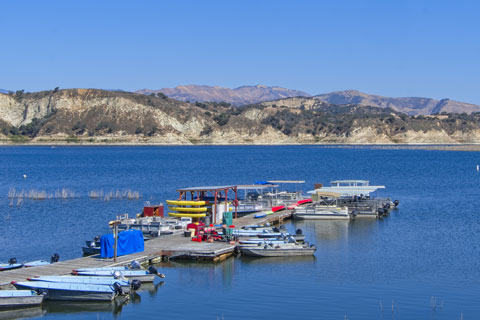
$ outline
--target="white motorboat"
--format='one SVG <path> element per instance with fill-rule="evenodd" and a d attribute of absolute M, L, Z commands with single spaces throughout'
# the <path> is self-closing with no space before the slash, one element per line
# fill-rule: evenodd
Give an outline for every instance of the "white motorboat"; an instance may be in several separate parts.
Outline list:
<path fill-rule="evenodd" d="M 314 255 L 316 248 L 314 245 L 304 244 L 300 244 L 293 242 L 288 242 L 290 243 L 276 244 L 278 243 L 264 244 L 259 243 L 257 246 L 246 246 L 239 248 L 242 254 L 246 256 L 261 257 L 280 257 L 303 256 L 307 256 Z"/>

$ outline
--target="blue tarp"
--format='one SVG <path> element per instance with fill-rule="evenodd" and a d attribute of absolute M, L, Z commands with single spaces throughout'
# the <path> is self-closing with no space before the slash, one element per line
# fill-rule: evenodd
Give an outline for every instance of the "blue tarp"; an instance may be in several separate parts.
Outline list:
<path fill-rule="evenodd" d="M 120 256 L 137 252 L 141 252 L 144 251 L 144 240 L 142 232 L 139 230 L 129 230 L 118 233 L 117 252 L 117 256 Z M 114 239 L 113 234 L 107 234 L 102 236 L 100 240 L 101 246 L 101 258 L 110 258 L 114 256 Z"/>
<path fill-rule="evenodd" d="M 256 181 L 255 184 L 264 185 L 272 185 L 274 184 L 268 181 Z"/>

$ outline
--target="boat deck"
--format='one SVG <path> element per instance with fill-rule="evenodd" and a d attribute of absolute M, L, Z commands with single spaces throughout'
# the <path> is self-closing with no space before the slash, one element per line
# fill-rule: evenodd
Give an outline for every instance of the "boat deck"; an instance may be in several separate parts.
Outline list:
<path fill-rule="evenodd" d="M 4 271 L 0 272 L 0 289 L 5 288 L 11 288 L 10 281 L 24 281 L 26 278 L 38 276 L 63 275 L 71 274 L 72 269 L 95 267 L 103 267 L 121 265 L 125 265 L 134 260 L 149 264 L 159 262 L 167 258 L 180 257 L 195 260 L 201 260 L 220 261 L 232 255 L 235 248 L 235 245 L 224 242 L 194 242 L 189 238 L 179 234 L 163 236 L 145 242 L 145 251 L 118 257 L 115 263 L 112 258 L 101 258 L 97 255 L 79 258 L 65 261 L 61 261 L 50 265 Z M 234 220 L 234 224 L 238 227 L 255 224 L 274 223 L 280 223 L 285 219 L 289 218 L 292 214 L 292 210 L 284 210 L 259 219 L 254 219 L 254 213 Z"/>

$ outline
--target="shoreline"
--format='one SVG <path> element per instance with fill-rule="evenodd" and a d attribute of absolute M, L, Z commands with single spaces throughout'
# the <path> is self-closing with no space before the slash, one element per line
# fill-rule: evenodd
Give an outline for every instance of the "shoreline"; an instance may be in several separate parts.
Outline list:
<path fill-rule="evenodd" d="M 13 142 L 0 141 L 0 147 L 16 146 L 49 146 L 53 147 L 60 146 L 70 146 L 75 147 L 92 146 L 111 147 L 126 146 L 153 146 L 166 147 L 170 146 L 174 147 L 191 146 L 309 146 L 323 148 L 335 148 L 356 149 L 367 148 L 383 150 L 397 150 L 401 149 L 414 150 L 456 151 L 480 151 L 480 144 L 449 144 L 441 143 L 437 144 L 429 143 L 401 144 L 377 144 L 363 143 L 355 144 L 333 143 L 260 143 L 256 144 L 248 143 L 227 143 L 223 144 L 203 143 L 193 143 L 189 144 L 173 143 L 155 143 L 101 142 L 96 143 L 88 142 L 70 142 L 58 141 L 26 142 L 17 143 Z"/>

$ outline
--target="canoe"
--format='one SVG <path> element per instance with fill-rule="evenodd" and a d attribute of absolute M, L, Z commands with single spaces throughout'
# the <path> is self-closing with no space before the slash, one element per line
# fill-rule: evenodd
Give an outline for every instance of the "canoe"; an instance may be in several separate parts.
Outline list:
<path fill-rule="evenodd" d="M 22 307 L 40 305 L 43 301 L 46 295 L 39 294 L 35 291 L 31 290 L 0 290 L 0 308 L 7 308 Z"/>
<path fill-rule="evenodd" d="M 113 286 L 72 283 L 62 283 L 39 281 L 18 282 L 12 281 L 12 284 L 18 289 L 25 289 L 46 292 L 45 299 L 50 300 L 88 301 L 110 301 L 114 299 L 117 293 Z"/>
<path fill-rule="evenodd" d="M 13 264 L 0 264 L 0 271 L 10 270 L 19 268 L 23 267 L 23 264 L 15 263 Z"/>
<path fill-rule="evenodd" d="M 168 215 L 174 217 L 186 217 L 197 218 L 204 217 L 207 215 L 204 213 L 176 213 L 168 212 Z"/>
<path fill-rule="evenodd" d="M 205 207 L 169 207 L 169 210 L 180 212 L 191 212 L 195 213 L 206 212 L 207 210 L 207 208 Z"/>
<path fill-rule="evenodd" d="M 206 204 L 206 202 L 204 201 L 191 201 L 173 200 L 166 200 L 166 202 L 168 205 L 172 205 L 189 206 L 202 206 Z"/>

